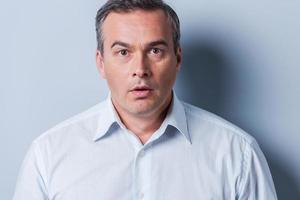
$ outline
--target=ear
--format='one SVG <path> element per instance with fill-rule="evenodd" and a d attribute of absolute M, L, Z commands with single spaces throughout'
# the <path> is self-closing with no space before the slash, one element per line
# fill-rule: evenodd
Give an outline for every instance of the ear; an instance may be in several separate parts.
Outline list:
<path fill-rule="evenodd" d="M 97 49 L 96 52 L 96 65 L 99 72 L 102 77 L 102 78 L 106 79 L 105 71 L 104 66 L 104 61 L 102 53 Z"/>
<path fill-rule="evenodd" d="M 177 62 L 176 67 L 177 71 L 179 71 L 182 63 L 182 51 L 181 47 L 179 47 L 177 48 L 176 57 Z"/>

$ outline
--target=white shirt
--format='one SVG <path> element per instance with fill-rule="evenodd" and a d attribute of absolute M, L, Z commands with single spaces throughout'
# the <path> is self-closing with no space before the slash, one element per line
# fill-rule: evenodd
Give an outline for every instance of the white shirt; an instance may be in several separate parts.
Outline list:
<path fill-rule="evenodd" d="M 143 146 L 140 140 L 122 124 L 111 102 L 110 97 L 92 108 L 56 126 L 34 140 L 23 162 L 17 182 L 14 200 L 135 200 L 141 199 L 148 200 L 269 200 L 277 199 L 273 183 L 266 160 L 257 143 L 252 137 L 237 127 L 215 115 L 193 106 L 179 101 L 175 94 L 168 114 L 160 127 Z"/>

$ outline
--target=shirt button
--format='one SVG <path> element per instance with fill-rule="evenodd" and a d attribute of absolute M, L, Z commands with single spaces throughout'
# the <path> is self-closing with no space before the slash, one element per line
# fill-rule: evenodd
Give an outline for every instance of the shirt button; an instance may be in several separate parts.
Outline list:
<path fill-rule="evenodd" d="M 145 150 L 141 150 L 140 152 L 140 156 L 143 157 L 145 154 Z"/>
<path fill-rule="evenodd" d="M 140 199 L 143 199 L 144 197 L 144 193 L 141 193 L 140 195 Z"/>

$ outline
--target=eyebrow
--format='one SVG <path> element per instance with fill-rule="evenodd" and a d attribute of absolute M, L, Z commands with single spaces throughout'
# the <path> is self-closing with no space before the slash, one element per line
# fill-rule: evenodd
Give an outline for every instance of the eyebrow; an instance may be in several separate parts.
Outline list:
<path fill-rule="evenodd" d="M 152 46 L 162 45 L 168 47 L 168 44 L 165 40 L 161 39 L 156 41 L 151 42 L 146 45 L 147 46 L 154 47 Z"/>
<path fill-rule="evenodd" d="M 122 46 L 127 48 L 131 47 L 129 46 L 132 46 L 127 43 L 120 41 L 115 41 L 111 46 L 112 49 L 113 47 L 119 45 L 117 46 Z"/>
<path fill-rule="evenodd" d="M 159 45 L 162 45 L 168 47 L 168 43 L 165 40 L 161 39 L 159 40 L 147 43 L 146 46 L 151 47 Z M 130 44 L 120 41 L 115 41 L 111 46 L 112 49 L 113 47 L 119 45 L 117 46 L 122 46 L 128 48 L 132 47 L 131 46 Z"/>

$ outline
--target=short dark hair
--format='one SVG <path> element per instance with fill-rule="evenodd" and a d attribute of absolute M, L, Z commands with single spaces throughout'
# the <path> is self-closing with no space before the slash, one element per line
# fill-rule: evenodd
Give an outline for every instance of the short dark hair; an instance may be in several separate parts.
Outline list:
<path fill-rule="evenodd" d="M 98 50 L 102 53 L 104 49 L 103 45 L 104 39 L 103 40 L 102 26 L 107 16 L 112 12 L 118 12 L 116 13 L 125 12 L 130 12 L 139 9 L 149 11 L 157 10 L 161 9 L 167 16 L 171 23 L 173 31 L 173 40 L 175 51 L 175 53 L 180 46 L 180 22 L 178 17 L 175 11 L 167 4 L 162 0 L 108 0 L 98 11 L 96 17 L 96 24 L 97 46 Z"/>

